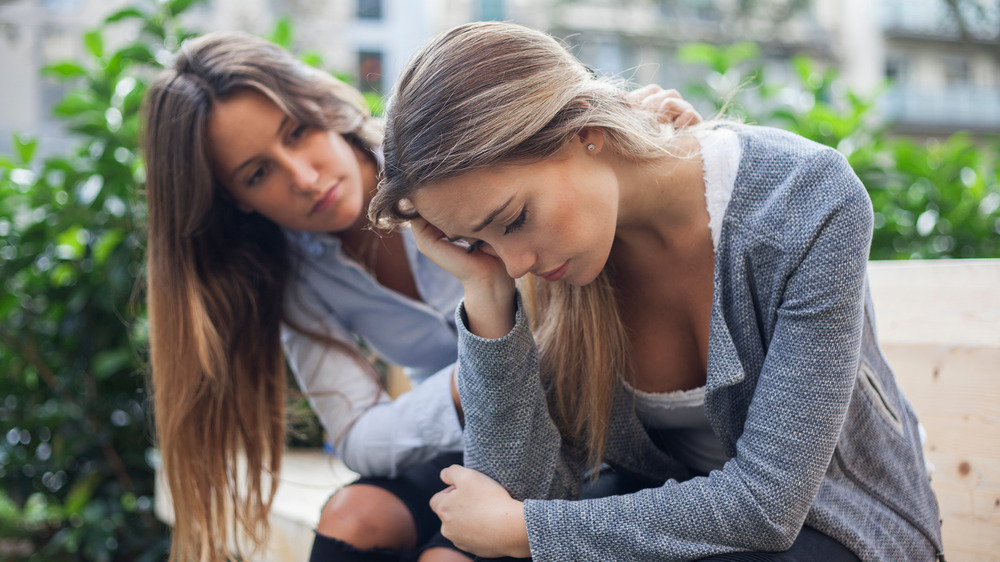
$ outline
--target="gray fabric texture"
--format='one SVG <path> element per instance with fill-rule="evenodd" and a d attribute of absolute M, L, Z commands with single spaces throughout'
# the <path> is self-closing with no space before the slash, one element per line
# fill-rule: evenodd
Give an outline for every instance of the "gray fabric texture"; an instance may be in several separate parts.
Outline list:
<path fill-rule="evenodd" d="M 532 555 L 536 561 L 629 560 L 688 560 L 728 551 L 786 551 L 805 523 L 832 537 L 866 561 L 933 560 L 941 545 L 938 511 L 923 461 L 914 412 L 898 388 L 876 342 L 874 321 L 866 279 L 873 215 L 869 196 L 843 157 L 834 150 L 776 129 L 736 125 L 743 154 L 716 255 L 705 412 L 731 460 L 709 475 L 694 475 L 660 448 L 640 424 L 623 388 L 615 395 L 605 461 L 614 468 L 659 485 L 630 494 L 575 502 L 586 466 L 581 454 L 561 438 L 549 415 L 538 373 L 536 347 L 519 301 L 515 328 L 503 338 L 488 341 L 467 332 L 459 309 L 459 387 L 465 414 L 466 465 L 494 477 L 517 499 L 523 500 Z"/>

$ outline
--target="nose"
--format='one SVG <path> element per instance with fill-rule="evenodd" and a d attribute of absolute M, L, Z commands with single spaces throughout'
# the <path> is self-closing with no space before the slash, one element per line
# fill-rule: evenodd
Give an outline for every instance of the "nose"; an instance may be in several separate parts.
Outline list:
<path fill-rule="evenodd" d="M 521 277 L 530 272 L 535 265 L 536 261 L 536 255 L 528 249 L 523 247 L 523 245 L 504 244 L 499 247 L 493 246 L 494 251 L 504 264 L 508 274 L 511 278 L 516 279 Z"/>
<path fill-rule="evenodd" d="M 299 152 L 293 152 L 288 155 L 287 163 L 291 176 L 292 184 L 295 189 L 305 192 L 310 192 L 316 189 L 320 174 L 318 169 L 307 156 L 306 154 Z"/>

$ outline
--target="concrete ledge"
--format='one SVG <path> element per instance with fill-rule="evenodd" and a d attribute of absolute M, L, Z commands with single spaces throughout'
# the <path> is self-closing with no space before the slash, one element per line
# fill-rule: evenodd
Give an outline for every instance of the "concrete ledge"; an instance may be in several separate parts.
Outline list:
<path fill-rule="evenodd" d="M 869 271 L 880 342 L 900 384 L 928 431 L 927 455 L 936 468 L 931 480 L 940 504 L 946 553 L 950 562 L 995 562 L 1000 551 L 1000 259 L 937 261 L 871 262 Z M 318 512 L 331 493 L 356 477 L 339 462 L 312 450 L 294 450 L 287 452 L 271 519 L 272 539 L 261 560 L 307 561 Z M 172 521 L 168 497 L 157 491 L 157 512 L 164 521 Z"/>

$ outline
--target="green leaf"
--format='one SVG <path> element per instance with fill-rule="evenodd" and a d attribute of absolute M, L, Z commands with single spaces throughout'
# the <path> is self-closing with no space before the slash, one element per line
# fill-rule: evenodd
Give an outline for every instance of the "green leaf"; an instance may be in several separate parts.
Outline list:
<path fill-rule="evenodd" d="M 94 99 L 92 93 L 86 90 L 72 90 L 52 109 L 57 116 L 68 117 L 72 117 L 77 116 L 87 111 L 97 111 L 103 113 L 98 102 Z"/>
<path fill-rule="evenodd" d="M 27 164 L 31 162 L 37 148 L 38 143 L 37 139 L 22 138 L 20 135 L 15 134 L 13 137 L 14 145 L 15 150 L 22 163 Z"/>
<path fill-rule="evenodd" d="M 65 79 L 87 75 L 86 70 L 79 64 L 73 61 L 63 61 L 47 65 L 41 69 L 44 74 L 56 77 L 60 79 Z"/>
<path fill-rule="evenodd" d="M 323 64 L 323 59 L 322 54 L 316 51 L 307 51 L 299 54 L 299 59 L 305 64 L 314 68 L 321 68 Z"/>
<path fill-rule="evenodd" d="M 148 45 L 140 43 L 135 43 L 122 48 L 114 54 L 115 58 L 132 63 L 148 64 L 152 64 L 156 63 L 156 59 Z"/>
<path fill-rule="evenodd" d="M 100 58 L 103 56 L 104 46 L 104 41 L 103 36 L 100 30 L 91 30 L 83 35 L 84 44 L 88 52 L 95 58 Z"/>
<path fill-rule="evenodd" d="M 124 238 L 125 234 L 123 230 L 119 229 L 113 229 L 106 232 L 98 241 L 94 246 L 94 259 L 98 265 L 103 265 L 111 253 L 120 243 Z"/>
<path fill-rule="evenodd" d="M 82 228 L 75 225 L 56 236 L 57 249 L 61 256 L 67 259 L 79 259 L 83 256 L 84 250 L 84 244 L 80 241 Z"/>
<path fill-rule="evenodd" d="M 286 49 L 291 48 L 292 38 L 292 24 L 290 19 L 286 17 L 281 17 L 276 23 L 274 28 L 267 39 L 276 44 Z"/>
<path fill-rule="evenodd" d="M 677 56 L 680 61 L 689 64 L 702 64 L 706 66 L 713 67 L 721 55 L 720 48 L 714 45 L 707 43 L 696 42 L 683 45 L 677 50 Z"/>
<path fill-rule="evenodd" d="M 727 67 L 727 70 L 743 62 L 757 58 L 759 54 L 759 48 L 755 43 L 749 42 L 740 42 L 727 47 L 723 50 Z"/>
<path fill-rule="evenodd" d="M 83 478 L 75 483 L 68 494 L 64 504 L 64 511 L 67 515 L 80 514 L 86 506 L 93 496 L 94 491 L 103 476 L 98 472 L 91 472 Z"/>
<path fill-rule="evenodd" d="M 384 98 L 379 94 L 372 92 L 364 92 L 363 95 L 369 108 L 371 115 L 377 117 L 381 116 L 384 110 Z"/>
<path fill-rule="evenodd" d="M 5 523 L 20 521 L 23 519 L 23 515 L 17 505 L 7 494 L 3 489 L 0 489 L 0 530 L 5 529 Z M 12 528 L 6 532 L 12 531 L 14 529 Z"/>
<path fill-rule="evenodd" d="M 53 287 L 64 287 L 73 284 L 77 278 L 77 268 L 67 263 L 61 263 L 52 269 L 50 277 Z"/>
<path fill-rule="evenodd" d="M 148 15 L 135 8 L 126 8 L 113 13 L 105 19 L 105 23 L 113 23 L 132 18 L 142 19 L 146 19 Z"/>
<path fill-rule="evenodd" d="M 182 13 L 195 4 L 203 0 L 172 0 L 167 4 L 167 9 L 171 15 L 175 16 Z"/>
<path fill-rule="evenodd" d="M 96 355 L 91 365 L 92 371 L 97 379 L 105 379 L 120 372 L 125 367 L 129 364 L 132 358 L 131 352 L 126 348 L 119 348 L 101 352 Z"/>

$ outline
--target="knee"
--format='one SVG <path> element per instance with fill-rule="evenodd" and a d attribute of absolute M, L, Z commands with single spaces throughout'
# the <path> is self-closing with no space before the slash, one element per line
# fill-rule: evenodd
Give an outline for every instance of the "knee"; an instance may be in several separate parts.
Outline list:
<path fill-rule="evenodd" d="M 471 562 L 473 558 L 470 558 L 461 552 L 450 548 L 438 547 L 440 548 L 430 548 L 422 552 L 417 562 Z"/>
<path fill-rule="evenodd" d="M 407 507 L 398 497 L 379 487 L 364 485 L 351 485 L 340 490 L 332 496 L 322 510 L 316 530 L 320 534 L 337 539 L 360 549 L 383 548 L 406 550 L 415 548 L 417 539 L 415 522 Z"/>

